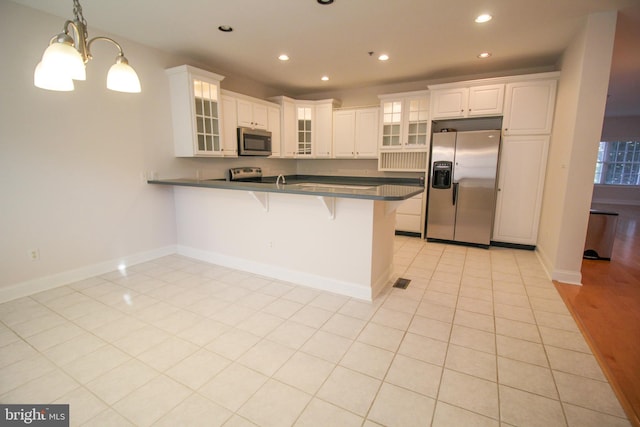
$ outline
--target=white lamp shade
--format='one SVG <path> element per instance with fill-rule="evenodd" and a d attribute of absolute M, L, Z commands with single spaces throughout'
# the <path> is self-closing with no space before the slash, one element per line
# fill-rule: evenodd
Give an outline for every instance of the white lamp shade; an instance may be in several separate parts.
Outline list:
<path fill-rule="evenodd" d="M 41 62 L 37 65 L 34 74 L 34 85 L 39 88 L 56 91 L 74 91 L 74 84 L 72 79 L 55 69 L 47 69 L 45 63 Z"/>
<path fill-rule="evenodd" d="M 141 91 L 140 81 L 134 69 L 124 61 L 125 62 L 118 62 L 111 66 L 107 76 L 107 88 L 115 91 L 133 93 L 140 93 Z"/>
<path fill-rule="evenodd" d="M 61 42 L 54 42 L 45 51 L 42 58 L 42 62 L 47 70 L 61 74 L 66 74 L 70 78 L 76 80 L 86 80 L 86 74 L 85 65 L 82 57 L 78 51 L 72 45 Z"/>

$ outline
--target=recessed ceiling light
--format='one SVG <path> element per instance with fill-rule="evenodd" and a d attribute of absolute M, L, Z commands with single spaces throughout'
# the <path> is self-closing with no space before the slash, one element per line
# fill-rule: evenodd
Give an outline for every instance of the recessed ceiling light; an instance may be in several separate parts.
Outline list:
<path fill-rule="evenodd" d="M 321 77 L 321 80 L 324 81 L 328 81 L 329 79 L 329 77 L 328 76 L 325 76 Z"/>
<path fill-rule="evenodd" d="M 381 61 L 387 61 L 389 58 L 390 57 L 386 54 L 382 54 L 377 58 Z"/>
<path fill-rule="evenodd" d="M 335 1 L 333 0 L 317 0 L 318 3 L 322 5 L 328 5 L 333 3 Z"/>
<path fill-rule="evenodd" d="M 230 26 L 226 25 L 222 25 L 218 27 L 219 30 L 223 32 L 232 32 L 233 30 L 234 29 Z"/>
<path fill-rule="evenodd" d="M 477 57 L 483 59 L 491 57 L 492 54 L 489 52 L 483 52 L 479 54 L 478 53 Z"/>
<path fill-rule="evenodd" d="M 475 18 L 475 22 L 478 23 L 484 23 L 489 21 L 492 19 L 492 15 L 488 14 L 481 14 Z"/>
<path fill-rule="evenodd" d="M 282 55 L 279 55 L 278 59 L 282 61 L 288 61 L 290 59 L 288 55 L 284 54 L 280 54 Z"/>

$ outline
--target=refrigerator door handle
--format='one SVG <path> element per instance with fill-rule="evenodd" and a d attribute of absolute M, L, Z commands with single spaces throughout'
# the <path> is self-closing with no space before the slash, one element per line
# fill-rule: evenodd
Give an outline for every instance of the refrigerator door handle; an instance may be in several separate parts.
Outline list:
<path fill-rule="evenodd" d="M 452 205 L 456 205 L 457 201 L 457 199 L 458 187 L 459 183 L 453 183 L 452 201 Z"/>

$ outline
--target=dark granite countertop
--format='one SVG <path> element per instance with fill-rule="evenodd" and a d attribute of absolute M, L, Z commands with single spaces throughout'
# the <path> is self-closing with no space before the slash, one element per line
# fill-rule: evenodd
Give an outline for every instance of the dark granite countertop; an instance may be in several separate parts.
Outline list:
<path fill-rule="evenodd" d="M 151 184 L 198 187 L 250 191 L 280 193 L 349 198 L 392 201 L 404 200 L 412 197 L 424 191 L 424 187 L 418 179 L 402 178 L 383 178 L 339 176 L 297 175 L 285 176 L 286 184 L 276 184 L 276 177 L 263 177 L 261 182 L 252 182 L 230 181 L 219 179 L 200 180 L 183 178 L 169 179 L 159 179 L 146 181 Z"/>

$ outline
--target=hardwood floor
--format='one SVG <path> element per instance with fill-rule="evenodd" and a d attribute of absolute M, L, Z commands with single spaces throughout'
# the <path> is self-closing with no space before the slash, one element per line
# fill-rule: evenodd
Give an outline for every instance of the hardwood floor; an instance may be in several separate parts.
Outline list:
<path fill-rule="evenodd" d="M 611 261 L 583 260 L 582 267 L 582 286 L 569 285 L 553 282 L 576 320 L 617 394 L 632 424 L 636 427 L 640 427 L 640 206 L 617 206 L 593 205 L 597 208 L 619 212 L 617 231 Z"/>

